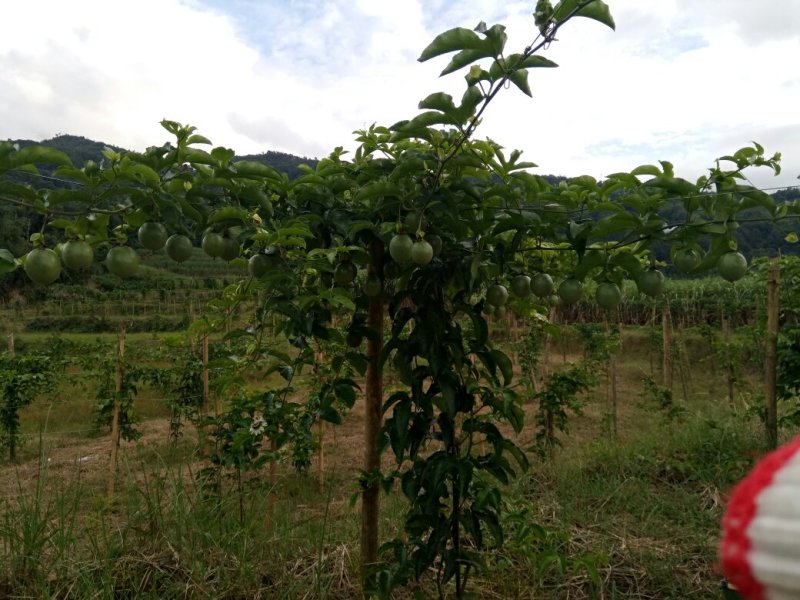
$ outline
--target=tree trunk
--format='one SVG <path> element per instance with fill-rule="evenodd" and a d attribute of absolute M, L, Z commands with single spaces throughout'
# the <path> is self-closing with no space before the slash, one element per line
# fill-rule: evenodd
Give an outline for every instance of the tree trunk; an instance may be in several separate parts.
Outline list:
<path fill-rule="evenodd" d="M 777 429 L 777 339 L 779 331 L 779 295 L 780 259 L 773 259 L 768 273 L 767 290 L 767 324 L 765 358 L 765 387 L 766 431 L 768 447 L 773 449 L 777 447 L 778 434 Z"/>
<path fill-rule="evenodd" d="M 381 425 L 381 414 L 383 391 L 382 369 L 379 360 L 383 344 L 384 304 L 383 296 L 380 294 L 369 299 L 367 326 L 376 334 L 367 340 L 367 354 L 368 364 L 366 374 L 364 471 L 369 478 L 380 469 L 380 458 L 377 447 L 378 435 Z M 378 561 L 378 550 L 379 483 L 375 479 L 362 482 L 361 547 L 361 568 L 362 580 L 367 588 L 368 583 L 367 574 L 370 567 Z M 383 242 L 376 238 L 370 245 L 370 263 L 368 269 L 368 277 L 375 276 L 382 277 L 382 269 L 384 254 Z"/>
<path fill-rule="evenodd" d="M 116 477 L 120 439 L 120 394 L 122 390 L 123 364 L 125 349 L 125 329 L 122 327 L 119 334 L 118 357 L 115 376 L 115 396 L 112 417 L 111 442 L 112 440 L 107 495 L 109 500 L 113 499 L 115 491 Z"/>

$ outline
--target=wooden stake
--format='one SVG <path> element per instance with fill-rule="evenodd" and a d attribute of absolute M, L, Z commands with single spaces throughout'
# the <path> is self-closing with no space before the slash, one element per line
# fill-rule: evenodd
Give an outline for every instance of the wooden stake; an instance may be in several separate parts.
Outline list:
<path fill-rule="evenodd" d="M 323 421 L 318 421 L 318 442 L 319 446 L 318 459 L 318 483 L 320 490 L 324 490 L 324 436 L 325 430 Z"/>
<path fill-rule="evenodd" d="M 8 351 L 9 353 L 12 358 L 15 354 L 15 339 L 14 334 L 13 332 L 9 334 L 8 339 Z"/>
<path fill-rule="evenodd" d="M 662 385 L 672 390 L 673 382 L 673 377 L 670 328 L 670 317 L 669 306 L 665 303 L 662 309 L 662 357 L 663 361 L 662 366 Z"/>
<path fill-rule="evenodd" d="M 122 389 L 123 367 L 123 362 L 125 351 L 125 329 L 123 325 L 120 331 L 118 349 L 118 358 L 116 367 L 115 382 L 115 395 L 112 418 L 111 442 L 112 440 L 107 495 L 110 502 L 113 498 L 115 491 L 116 476 L 118 460 L 118 453 L 120 441 L 120 396 Z"/>
<path fill-rule="evenodd" d="M 203 409 L 206 410 L 208 409 L 210 393 L 209 392 L 209 355 L 208 334 L 204 332 L 202 340 L 202 384 L 203 382 L 202 395 Z"/>
<path fill-rule="evenodd" d="M 767 323 L 765 357 L 765 385 L 766 431 L 768 447 L 772 449 L 776 448 L 778 439 L 777 424 L 777 339 L 779 331 L 779 297 L 780 257 L 772 260 L 768 274 L 767 287 Z"/>

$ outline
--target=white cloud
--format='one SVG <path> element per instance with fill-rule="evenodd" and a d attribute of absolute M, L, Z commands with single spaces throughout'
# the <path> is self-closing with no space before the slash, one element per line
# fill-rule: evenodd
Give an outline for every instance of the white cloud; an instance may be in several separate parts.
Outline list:
<path fill-rule="evenodd" d="M 533 37 L 532 2 L 495 3 L 488 0 L 361 0 L 353 1 L 151 0 L 129 3 L 88 0 L 72 3 L 45 0 L 15 4 L 0 25 L 0 138 L 46 138 L 58 133 L 74 133 L 136 150 L 167 139 L 157 123 L 162 117 L 192 123 L 215 142 L 245 153 L 275 150 L 319 157 L 337 145 L 354 146 L 352 130 L 377 122 L 387 124 L 413 116 L 418 100 L 439 89 L 461 96 L 463 81 L 459 74 L 437 79 L 444 57 L 420 65 L 415 58 L 436 33 L 454 26 L 472 27 L 480 20 L 507 23 L 511 49 L 523 48 Z M 800 73 L 795 60 L 800 54 L 800 38 L 792 24 L 800 23 L 800 4 L 792 0 L 713 2 L 709 0 L 664 0 L 656 6 L 636 0 L 608 0 L 617 23 L 617 33 L 584 18 L 567 25 L 545 55 L 561 64 L 560 69 L 531 72 L 532 101 L 514 89 L 502 94 L 488 112 L 479 133 L 525 151 L 526 158 L 540 164 L 542 173 L 602 175 L 663 159 L 673 160 L 680 172 L 695 178 L 717 157 L 757 139 L 770 151 L 783 150 L 785 175 L 778 179 L 756 177 L 758 185 L 792 185 L 800 171 Z"/>

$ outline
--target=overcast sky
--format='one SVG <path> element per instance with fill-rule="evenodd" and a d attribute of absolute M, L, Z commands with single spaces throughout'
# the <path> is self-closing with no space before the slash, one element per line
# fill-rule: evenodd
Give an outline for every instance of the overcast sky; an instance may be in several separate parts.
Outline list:
<path fill-rule="evenodd" d="M 157 123 L 164 118 L 192 124 L 213 141 L 243 154 L 277 150 L 309 157 L 322 157 L 339 145 L 354 149 L 352 131 L 376 123 L 388 125 L 415 114 L 418 101 L 434 91 L 463 92 L 461 74 L 437 78 L 448 58 L 417 63 L 419 53 L 437 33 L 455 26 L 473 27 L 481 20 L 508 25 L 509 52 L 522 50 L 533 38 L 533 1 L 443 0 L 94 0 L 7 2 L 0 25 L 0 138 L 46 139 L 60 133 L 80 135 L 138 151 L 170 139 Z M 752 173 L 752 181 L 761 187 L 797 185 L 800 172 L 800 0 L 607 0 L 618 26 L 615 32 L 594 21 L 580 18 L 567 25 L 545 55 L 561 67 L 531 72 L 532 99 L 513 88 L 498 96 L 477 134 L 523 152 L 541 174 L 602 176 L 662 159 L 673 161 L 679 174 L 693 180 L 717 158 L 753 141 L 784 155 L 782 176 Z"/>

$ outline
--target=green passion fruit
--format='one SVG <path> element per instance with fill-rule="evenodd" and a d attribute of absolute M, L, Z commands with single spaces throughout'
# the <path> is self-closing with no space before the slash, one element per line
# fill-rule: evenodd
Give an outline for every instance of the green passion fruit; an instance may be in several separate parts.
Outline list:
<path fill-rule="evenodd" d="M 551 296 L 555 290 L 555 285 L 551 276 L 545 273 L 537 273 L 531 281 L 531 290 L 537 297 L 544 298 Z"/>
<path fill-rule="evenodd" d="M 411 260 L 413 244 L 414 243 L 408 234 L 396 234 L 391 240 L 389 246 L 389 252 L 393 260 L 398 263 L 403 263 Z"/>
<path fill-rule="evenodd" d="M 439 235 L 431 234 L 424 237 L 431 246 L 433 250 L 433 256 L 438 257 L 441 253 L 443 246 L 443 240 Z"/>
<path fill-rule="evenodd" d="M 382 292 L 382 283 L 379 277 L 374 274 L 368 275 L 368 277 L 363 287 L 364 292 L 367 296 L 371 298 L 378 297 Z"/>
<path fill-rule="evenodd" d="M 265 276 L 277 265 L 278 259 L 275 255 L 255 254 L 248 260 L 248 271 L 251 276 L 255 278 L 261 278 Z"/>
<path fill-rule="evenodd" d="M 503 285 L 497 284 L 493 284 L 488 288 L 486 296 L 487 302 L 496 307 L 501 307 L 505 305 L 508 298 L 508 291 Z"/>
<path fill-rule="evenodd" d="M 123 279 L 127 279 L 136 275 L 139 265 L 139 257 L 135 250 L 128 246 L 118 246 L 110 249 L 105 260 L 105 265 L 109 272 Z"/>
<path fill-rule="evenodd" d="M 139 241 L 144 248 L 153 251 L 158 251 L 164 247 L 168 238 L 168 233 L 165 227 L 161 223 L 155 222 L 146 222 L 138 228 L 137 236 Z"/>
<path fill-rule="evenodd" d="M 61 260 L 66 268 L 73 271 L 77 271 L 87 269 L 93 264 L 94 254 L 92 247 L 86 242 L 82 240 L 71 240 L 64 244 L 61 251 Z"/>
<path fill-rule="evenodd" d="M 720 275 L 729 282 L 734 282 L 742 278 L 747 273 L 747 261 L 744 255 L 739 252 L 731 251 L 723 254 L 717 261 L 717 269 Z"/>
<path fill-rule="evenodd" d="M 615 283 L 609 282 L 602 282 L 597 287 L 595 294 L 595 300 L 601 308 L 611 311 L 616 309 L 620 302 L 622 297 L 621 290 Z"/>
<path fill-rule="evenodd" d="M 702 260 L 699 252 L 692 248 L 681 248 L 674 254 L 673 263 L 677 270 L 683 273 L 689 273 L 695 270 Z"/>
<path fill-rule="evenodd" d="M 34 282 L 40 285 L 47 285 L 55 281 L 59 277 L 61 270 L 61 262 L 55 251 L 51 249 L 37 248 L 29 252 L 26 257 L 24 264 L 24 269 L 29 278 Z"/>
<path fill-rule="evenodd" d="M 192 242 L 188 237 L 180 234 L 174 234 L 168 238 L 165 244 L 166 253 L 173 261 L 181 263 L 191 257 L 193 250 Z"/>
<path fill-rule="evenodd" d="M 355 280 L 357 273 L 357 269 L 356 265 L 349 261 L 345 261 L 337 264 L 333 276 L 335 283 L 340 286 L 346 286 L 350 284 Z"/>
<path fill-rule="evenodd" d="M 510 282 L 511 291 L 518 297 L 523 298 L 528 296 L 531 292 L 531 278 L 526 275 L 516 275 Z"/>
<path fill-rule="evenodd" d="M 570 278 L 563 281 L 558 288 L 558 295 L 562 302 L 566 304 L 573 304 L 579 301 L 582 296 L 582 285 L 580 281 L 574 278 Z"/>
<path fill-rule="evenodd" d="M 220 234 L 213 232 L 207 232 L 202 239 L 201 246 L 204 252 L 209 256 L 213 258 L 219 258 L 222 254 L 224 243 L 224 239 Z"/>
<path fill-rule="evenodd" d="M 424 240 L 418 240 L 413 243 L 411 250 L 411 260 L 416 264 L 422 266 L 429 264 L 431 262 L 434 253 L 431 245 L 428 241 Z"/>
<path fill-rule="evenodd" d="M 235 259 L 239 257 L 240 253 L 240 248 L 239 243 L 235 240 L 231 238 L 223 238 L 222 250 L 219 257 L 226 261 L 230 261 Z"/>
<path fill-rule="evenodd" d="M 648 270 L 641 275 L 637 281 L 637 286 L 640 292 L 651 297 L 656 297 L 662 293 L 665 285 L 665 276 L 661 271 L 655 270 Z"/>

